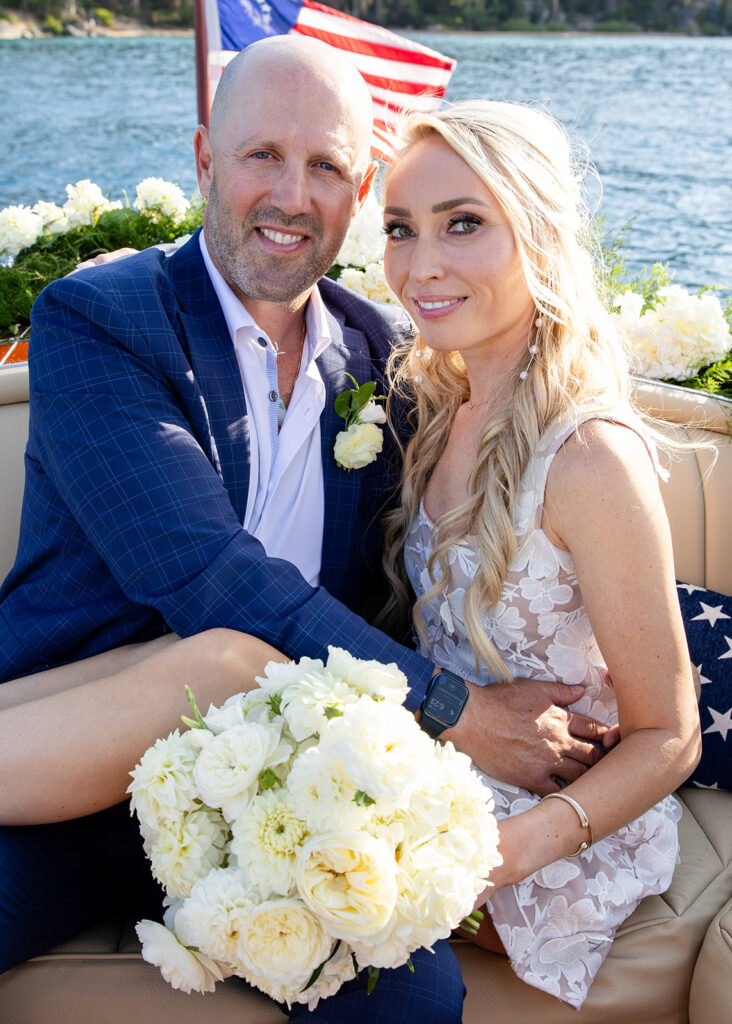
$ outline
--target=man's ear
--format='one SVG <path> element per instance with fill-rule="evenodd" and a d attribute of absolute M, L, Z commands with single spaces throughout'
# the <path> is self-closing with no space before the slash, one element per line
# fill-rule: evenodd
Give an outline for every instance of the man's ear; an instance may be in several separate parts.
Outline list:
<path fill-rule="evenodd" d="M 357 195 L 357 200 L 354 209 L 354 215 L 363 204 L 368 195 L 370 189 L 375 175 L 379 165 L 377 161 L 372 161 L 369 165 L 359 188 Z"/>
<path fill-rule="evenodd" d="M 207 199 L 213 175 L 213 163 L 209 130 L 205 125 L 199 125 L 194 136 L 194 149 L 198 183 L 199 190 L 202 196 Z"/>

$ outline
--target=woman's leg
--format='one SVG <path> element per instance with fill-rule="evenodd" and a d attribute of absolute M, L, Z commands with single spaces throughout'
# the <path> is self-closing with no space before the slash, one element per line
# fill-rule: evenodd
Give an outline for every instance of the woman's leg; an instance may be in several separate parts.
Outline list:
<path fill-rule="evenodd" d="M 318 1004 L 314 1011 L 308 1011 L 306 1007 L 296 1005 L 290 1012 L 289 1021 L 298 1024 L 401 1024 L 460 1024 L 465 990 L 458 961 L 447 940 L 436 942 L 433 953 L 421 948 L 410 955 L 414 972 L 406 965 L 393 970 L 382 970 L 377 983 L 371 994 L 367 994 L 368 973 L 363 970 L 357 979 L 344 985 L 339 992 Z"/>
<path fill-rule="evenodd" d="M 68 820 L 101 810 L 125 799 L 130 771 L 151 743 L 179 725 L 181 716 L 189 711 L 183 687 L 188 683 L 205 713 L 209 703 L 221 704 L 230 694 L 251 688 L 267 661 L 283 657 L 266 643 L 233 631 L 218 629 L 151 649 L 152 653 L 108 675 L 0 711 L 0 730 L 5 740 L 0 747 L 0 825 L 26 825 Z M 80 673 L 89 671 L 82 662 Z"/>

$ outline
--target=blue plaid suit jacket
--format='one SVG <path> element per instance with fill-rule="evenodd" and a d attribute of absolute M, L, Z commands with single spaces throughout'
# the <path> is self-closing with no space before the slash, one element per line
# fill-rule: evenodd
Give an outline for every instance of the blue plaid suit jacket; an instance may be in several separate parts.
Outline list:
<path fill-rule="evenodd" d="M 238 366 L 228 330 L 195 238 L 169 258 L 156 249 L 52 283 L 35 303 L 30 361 L 30 427 L 19 547 L 16 563 L 0 591 L 0 680 L 172 630 L 185 636 L 219 625 L 255 634 L 292 657 L 324 655 L 330 642 L 347 648 L 358 656 L 398 662 L 410 679 L 412 708 L 421 700 L 433 666 L 367 624 L 352 611 L 370 574 L 378 570 L 378 518 L 386 491 L 396 480 L 398 457 L 390 446 L 369 468 L 349 473 L 338 468 L 331 453 L 335 436 L 344 423 L 333 413 L 333 398 L 348 386 L 347 371 L 360 382 L 376 378 L 383 394 L 383 366 L 390 346 L 406 329 L 400 314 L 369 303 L 326 278 L 321 283 L 334 341 L 318 362 L 328 395 L 321 422 L 325 499 L 321 587 L 312 589 L 290 563 L 267 557 L 260 543 L 242 529 L 249 482 L 248 418 Z"/>

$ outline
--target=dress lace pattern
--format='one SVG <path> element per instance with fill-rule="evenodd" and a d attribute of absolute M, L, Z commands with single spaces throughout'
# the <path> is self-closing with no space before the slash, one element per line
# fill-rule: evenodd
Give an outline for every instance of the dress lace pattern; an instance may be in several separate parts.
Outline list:
<path fill-rule="evenodd" d="M 566 858 L 547 866 L 516 885 L 499 889 L 486 904 L 515 971 L 524 981 L 579 1008 L 612 943 L 615 931 L 645 896 L 664 892 L 670 884 L 678 854 L 677 829 L 681 809 L 673 797 L 668 797 L 632 823 L 597 843 L 577 858 Z M 584 608 L 570 553 L 554 546 L 540 527 L 547 474 L 555 454 L 581 422 L 598 417 L 627 425 L 644 437 L 642 426 L 628 408 L 600 414 L 593 412 L 548 430 L 523 477 L 513 517 L 519 548 L 503 586 L 500 601 L 482 623 L 513 676 L 585 684 L 586 692 L 571 708 L 611 725 L 617 724 L 617 706 L 609 676 Z M 437 664 L 483 686 L 495 681 L 486 675 L 478 677 L 462 614 L 462 602 L 467 587 L 480 568 L 468 537 L 450 548 L 448 588 L 424 608 L 430 648 L 424 652 Z M 432 586 L 426 567 L 433 545 L 433 525 L 421 506 L 405 545 L 406 570 L 416 595 L 420 596 Z M 518 814 L 538 802 L 536 794 L 485 776 L 494 793 L 497 818 Z"/>

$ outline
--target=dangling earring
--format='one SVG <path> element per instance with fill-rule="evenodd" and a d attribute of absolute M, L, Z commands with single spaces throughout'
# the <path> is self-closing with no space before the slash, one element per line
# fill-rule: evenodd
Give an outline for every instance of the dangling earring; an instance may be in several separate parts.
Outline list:
<path fill-rule="evenodd" d="M 520 372 L 519 376 L 522 381 L 526 379 L 535 356 L 538 351 L 538 347 L 536 343 L 532 343 L 529 347 L 530 358 L 525 368 Z M 538 332 L 541 328 L 544 322 L 543 317 L 538 316 L 534 324 Z"/>
<path fill-rule="evenodd" d="M 420 340 L 418 339 L 415 345 L 414 353 L 414 357 L 421 360 L 427 356 L 426 350 L 422 349 L 420 344 Z M 422 382 L 422 377 L 418 374 L 414 376 L 413 380 L 416 385 Z"/>

